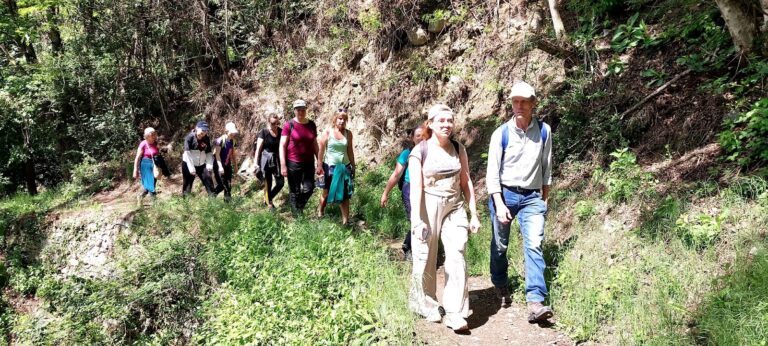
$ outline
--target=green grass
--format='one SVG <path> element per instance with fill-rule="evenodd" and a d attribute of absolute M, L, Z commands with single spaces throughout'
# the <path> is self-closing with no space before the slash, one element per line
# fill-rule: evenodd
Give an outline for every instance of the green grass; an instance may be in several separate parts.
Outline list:
<path fill-rule="evenodd" d="M 408 273 L 400 263 L 391 261 L 389 251 L 381 240 L 390 236 L 387 230 L 375 227 L 362 231 L 340 226 L 335 218 L 316 219 L 307 217 L 292 219 L 262 210 L 256 196 L 248 199 L 237 198 L 231 205 L 218 200 L 170 198 L 138 211 L 131 227 L 118 235 L 114 252 L 116 270 L 108 277 L 89 278 L 59 275 L 49 253 L 60 259 L 68 247 L 45 250 L 36 264 L 14 264 L 8 269 L 10 286 L 40 299 L 40 313 L 3 317 L 17 342 L 32 344 L 162 344 L 177 343 L 216 344 L 248 343 L 317 344 L 403 344 L 412 339 L 414 317 L 406 308 Z M 15 208 L 11 217 L 36 208 L 34 199 L 21 197 L 10 204 Z M 375 197 L 378 206 L 378 192 L 363 185 L 358 188 L 358 198 Z M 75 225 L 58 232 L 70 232 L 64 238 L 78 239 L 79 228 Z M 394 223 L 397 212 L 385 209 L 384 220 L 390 214 Z M 360 217 L 367 211 L 359 209 Z"/>
<path fill-rule="evenodd" d="M 751 300 L 758 301 L 762 283 L 755 283 L 763 272 L 760 264 L 765 258 L 757 259 L 750 270 L 759 274 L 751 276 L 739 271 L 721 285 L 737 287 L 710 298 L 705 298 L 718 287 L 711 285 L 718 275 L 729 268 L 744 267 L 737 259 L 761 244 L 767 217 L 768 194 L 763 189 L 764 179 L 754 178 L 740 179 L 714 193 L 702 193 L 683 188 L 657 201 L 645 199 L 638 200 L 629 205 L 614 205 L 614 201 L 598 198 L 586 199 L 578 192 L 559 196 L 557 202 L 564 207 L 592 204 L 598 210 L 613 208 L 618 210 L 603 216 L 595 215 L 586 218 L 576 210 L 572 215 L 572 244 L 566 248 L 556 266 L 550 297 L 561 328 L 578 341 L 595 340 L 610 344 L 635 345 L 688 345 L 700 342 L 701 335 L 709 339 L 706 343 L 722 345 L 739 344 L 759 344 L 765 339 L 763 323 L 765 312 L 759 304 L 741 316 L 734 310 L 730 322 L 723 321 L 721 325 L 712 324 L 729 309 L 747 301 L 747 294 L 756 294 Z M 718 235 L 704 246 L 692 246 L 685 232 L 680 231 L 681 215 L 719 216 Z M 632 208 L 645 208 L 640 225 L 630 226 L 624 214 Z M 697 306 L 707 306 L 699 335 L 690 334 L 690 326 L 696 324 Z M 717 339 L 730 336 L 739 322 L 756 332 L 744 333 L 742 340 Z M 745 287 L 754 287 L 755 291 L 746 293 Z M 722 212 L 726 210 L 738 210 L 739 214 Z M 722 335 L 716 337 L 711 334 L 715 329 Z M 753 319 L 747 324 L 748 315 Z"/>
<path fill-rule="evenodd" d="M 697 326 L 697 337 L 701 343 L 716 345 L 765 345 L 768 341 L 768 279 L 768 253 L 763 249 L 750 261 L 746 261 L 741 268 L 719 280 L 718 286 L 722 288 L 710 295 L 706 304 L 702 307 Z"/>

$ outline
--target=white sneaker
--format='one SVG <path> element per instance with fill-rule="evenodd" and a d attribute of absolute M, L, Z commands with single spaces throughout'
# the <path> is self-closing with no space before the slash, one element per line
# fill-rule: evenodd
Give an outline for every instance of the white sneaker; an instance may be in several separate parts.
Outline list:
<path fill-rule="evenodd" d="M 431 311 L 425 318 L 426 321 L 436 323 L 440 323 L 442 320 L 442 314 L 441 314 L 439 309 L 437 308 Z"/>
<path fill-rule="evenodd" d="M 465 331 L 469 329 L 466 320 L 456 313 L 447 314 L 444 321 L 445 325 L 449 328 L 453 329 L 454 332 Z"/>

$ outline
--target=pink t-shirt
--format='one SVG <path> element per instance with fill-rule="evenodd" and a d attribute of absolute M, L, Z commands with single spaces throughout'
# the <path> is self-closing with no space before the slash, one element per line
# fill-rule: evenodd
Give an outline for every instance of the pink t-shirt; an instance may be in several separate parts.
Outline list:
<path fill-rule="evenodd" d="M 288 139 L 288 143 L 286 155 L 286 159 L 290 161 L 303 163 L 306 162 L 314 162 L 314 147 L 317 137 L 317 129 L 315 123 L 310 121 L 306 124 L 302 124 L 294 120 L 290 120 L 284 124 L 282 131 L 282 136 L 286 136 L 291 135 Z M 292 130 L 289 128 L 292 121 L 294 125 Z"/>
<path fill-rule="evenodd" d="M 139 144 L 139 149 L 142 150 L 143 154 L 143 158 L 151 158 L 156 155 L 157 155 L 158 151 L 158 147 L 154 144 L 150 144 L 145 140 L 144 140 Z"/>

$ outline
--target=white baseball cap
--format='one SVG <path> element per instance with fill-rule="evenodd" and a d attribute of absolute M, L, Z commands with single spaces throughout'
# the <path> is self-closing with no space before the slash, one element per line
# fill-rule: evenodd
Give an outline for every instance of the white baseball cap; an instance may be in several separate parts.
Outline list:
<path fill-rule="evenodd" d="M 226 131 L 232 134 L 237 134 L 238 132 L 238 131 L 235 124 L 232 122 L 228 122 L 225 126 Z"/>
<path fill-rule="evenodd" d="M 305 101 L 300 99 L 298 99 L 293 102 L 293 109 L 300 108 L 306 108 L 307 106 Z"/>
<path fill-rule="evenodd" d="M 144 136 L 147 136 L 151 134 L 156 132 L 154 128 L 150 127 L 146 127 L 144 131 Z"/>
<path fill-rule="evenodd" d="M 536 97 L 535 91 L 533 87 L 527 83 L 522 81 L 516 83 L 512 86 L 509 98 L 517 97 L 521 97 L 528 98 Z"/>
<path fill-rule="evenodd" d="M 428 120 L 432 120 L 434 118 L 438 115 L 445 113 L 449 113 L 453 117 L 454 113 L 451 108 L 446 105 L 442 104 L 436 104 L 431 107 L 430 108 L 428 112 Z"/>

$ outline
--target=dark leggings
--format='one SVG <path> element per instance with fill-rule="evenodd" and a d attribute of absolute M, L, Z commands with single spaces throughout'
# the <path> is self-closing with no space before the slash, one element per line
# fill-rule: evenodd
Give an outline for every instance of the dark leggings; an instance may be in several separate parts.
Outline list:
<path fill-rule="evenodd" d="M 217 194 L 223 191 L 226 200 L 231 199 L 231 183 L 233 176 L 233 169 L 231 164 L 222 164 L 221 167 L 223 167 L 223 176 L 218 169 L 214 170 L 214 177 L 217 185 L 214 191 L 216 195 Z M 217 167 L 217 163 L 218 162 L 214 161 L 214 167 Z"/>
<path fill-rule="evenodd" d="M 268 198 L 270 205 L 279 191 L 283 188 L 284 184 L 284 179 L 280 172 L 279 167 L 270 168 L 266 167 L 264 173 L 264 177 L 266 181 L 268 194 Z"/>
<path fill-rule="evenodd" d="M 213 186 L 210 175 L 207 169 L 205 169 L 205 165 L 195 166 L 195 175 L 191 174 L 191 173 L 188 169 L 187 165 L 184 161 L 182 164 L 183 184 L 183 196 L 187 196 L 191 192 L 193 183 L 196 176 L 200 178 L 210 198 L 211 197 L 215 196 Z"/>
<path fill-rule="evenodd" d="M 289 189 L 289 203 L 294 211 L 303 211 L 315 188 L 314 177 L 314 166 L 313 162 L 295 162 L 288 160 L 287 165 L 288 170 L 287 174 Z"/>
<path fill-rule="evenodd" d="M 405 183 L 403 184 L 401 192 L 402 194 L 402 200 L 406 214 L 406 220 L 410 221 L 411 214 L 410 191 L 410 183 Z M 407 230 L 404 241 L 402 245 L 403 252 L 409 252 L 411 249 L 411 232 L 410 227 Z"/>

